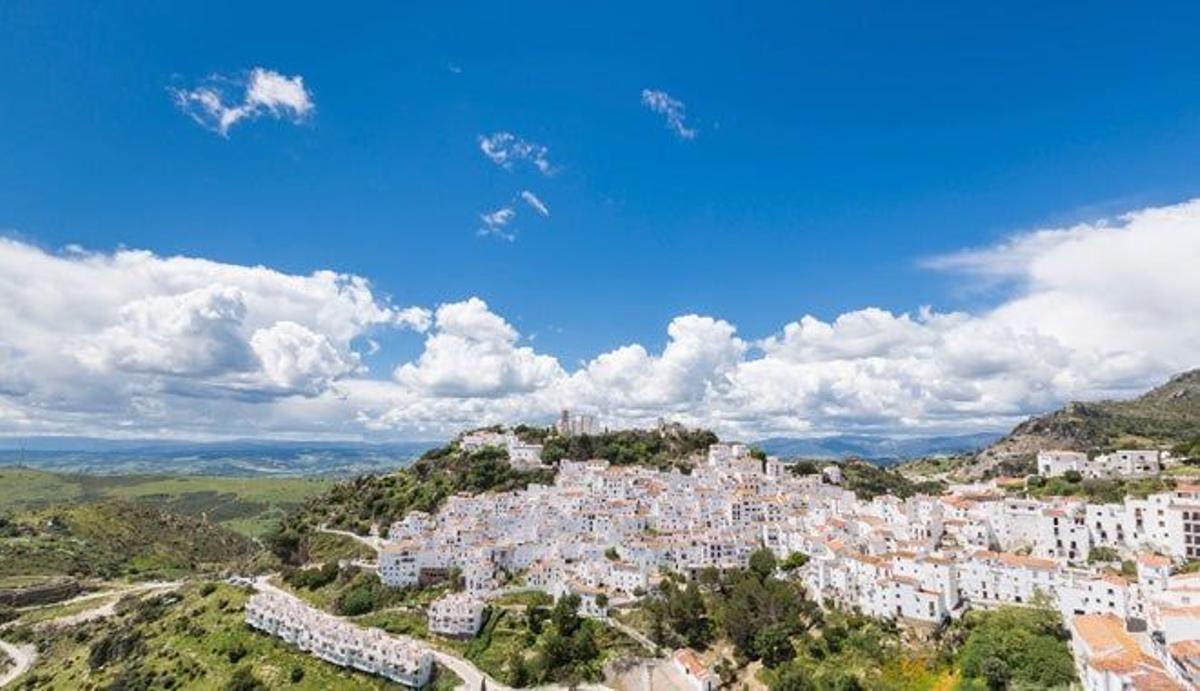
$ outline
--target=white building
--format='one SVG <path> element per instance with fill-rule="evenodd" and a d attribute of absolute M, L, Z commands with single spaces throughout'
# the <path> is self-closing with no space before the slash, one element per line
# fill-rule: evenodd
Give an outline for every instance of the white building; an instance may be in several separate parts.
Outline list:
<path fill-rule="evenodd" d="M 1160 661 L 1143 650 L 1126 630 L 1124 620 L 1112 615 L 1077 615 L 1069 620 L 1074 655 L 1081 683 L 1085 691 L 1125 691 L 1129 689 L 1181 689 L 1185 688 L 1168 674 Z"/>
<path fill-rule="evenodd" d="M 1109 454 L 1100 455 L 1090 461 L 1088 465 L 1088 471 L 1084 474 L 1094 477 L 1146 476 L 1158 474 L 1161 470 L 1160 452 L 1156 450 L 1119 450 Z"/>
<path fill-rule="evenodd" d="M 430 680 L 433 662 L 431 653 L 411 639 L 393 636 L 379 629 L 360 627 L 306 605 L 294 598 L 279 593 L 261 592 L 252 596 L 245 606 L 245 621 L 252 627 L 278 637 L 302 650 L 331 663 L 378 675 L 412 688 L 423 688 Z"/>
<path fill-rule="evenodd" d="M 480 430 L 463 434 L 459 440 L 459 445 L 462 450 L 470 453 L 486 448 L 493 448 L 506 450 L 510 464 L 520 467 L 535 467 L 540 465 L 543 445 L 523 442 L 511 431 L 505 432 L 489 430 Z"/>
<path fill-rule="evenodd" d="M 720 680 L 710 669 L 701 662 L 693 651 L 686 649 L 678 649 L 672 656 L 673 665 L 686 679 L 694 691 L 715 691 L 720 685 Z"/>
<path fill-rule="evenodd" d="M 1069 471 L 1074 471 L 1082 473 L 1088 461 L 1087 453 L 1071 451 L 1048 450 L 1038 452 L 1037 457 L 1038 475 L 1045 477 L 1060 476 Z"/>
<path fill-rule="evenodd" d="M 710 466 L 726 464 L 733 461 L 749 457 L 749 450 L 746 445 L 739 443 L 716 443 L 709 446 L 707 453 L 707 461 Z"/>
<path fill-rule="evenodd" d="M 482 626 L 486 607 L 483 601 L 464 591 L 463 593 L 450 593 L 430 603 L 427 613 L 429 632 L 452 637 L 473 637 Z"/>

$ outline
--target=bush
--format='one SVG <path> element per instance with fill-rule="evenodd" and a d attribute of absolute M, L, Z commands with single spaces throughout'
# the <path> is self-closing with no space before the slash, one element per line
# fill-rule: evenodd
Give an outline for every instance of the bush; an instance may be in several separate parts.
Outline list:
<path fill-rule="evenodd" d="M 268 687 L 265 684 L 255 677 L 252 671 L 249 667 L 239 667 L 234 672 L 229 681 L 224 687 L 224 691 L 266 691 Z"/>
<path fill-rule="evenodd" d="M 106 635 L 89 648 L 88 665 L 91 670 L 97 670 L 112 662 L 118 661 L 130 656 L 141 649 L 142 643 L 140 634 L 135 631 L 116 631 Z"/>
<path fill-rule="evenodd" d="M 239 641 L 227 647 L 225 653 L 230 663 L 235 664 L 237 663 L 247 655 L 248 651 L 243 642 Z"/>
<path fill-rule="evenodd" d="M 369 613 L 378 607 L 378 599 L 373 589 L 369 586 L 363 584 L 351 587 L 340 596 L 337 603 L 337 608 L 340 613 L 347 616 L 354 616 Z"/>

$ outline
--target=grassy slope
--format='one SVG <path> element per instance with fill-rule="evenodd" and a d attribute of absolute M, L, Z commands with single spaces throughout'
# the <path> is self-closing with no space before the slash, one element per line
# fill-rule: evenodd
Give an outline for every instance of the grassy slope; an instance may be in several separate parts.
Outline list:
<path fill-rule="evenodd" d="M 327 491 L 335 482 L 322 478 L 278 477 L 154 476 L 98 476 L 66 475 L 19 467 L 0 467 L 0 512 L 65 504 L 77 501 L 116 498 L 155 504 L 170 512 L 193 516 L 204 516 L 245 535 L 257 537 L 273 527 L 287 513 L 311 497 Z"/>
<path fill-rule="evenodd" d="M 0 538 L 0 578 L 70 575 L 101 577 L 129 576 L 148 577 L 174 577 L 215 565 L 227 564 L 249 557 L 254 550 L 253 544 L 246 538 L 221 527 L 198 519 L 170 514 L 144 504 L 110 501 L 22 512 L 13 515 L 19 528 L 13 536 Z"/>
<path fill-rule="evenodd" d="M 161 617 L 152 621 L 143 621 L 134 608 L 112 619 L 79 625 L 66 632 L 41 636 L 42 659 L 34 669 L 40 688 L 69 690 L 106 687 L 122 675 L 140 674 L 144 680 L 153 672 L 154 688 L 185 686 L 190 689 L 222 689 L 237 667 L 248 666 L 269 688 L 320 689 L 403 689 L 385 680 L 332 666 L 290 647 L 280 641 L 250 629 L 243 623 L 243 607 L 249 596 L 244 590 L 221 584 L 206 596 L 198 584 L 180 590 L 183 600 L 167 607 Z M 142 637 L 141 649 L 95 670 L 88 663 L 89 650 L 97 642 L 116 632 L 136 631 Z M 298 667 L 305 672 L 302 682 L 290 684 L 291 669 Z M 228 651 L 241 647 L 247 652 L 239 661 L 231 663 Z M 443 678 L 437 686 L 448 689 L 455 680 Z M 441 669 L 443 677 L 452 675 Z"/>

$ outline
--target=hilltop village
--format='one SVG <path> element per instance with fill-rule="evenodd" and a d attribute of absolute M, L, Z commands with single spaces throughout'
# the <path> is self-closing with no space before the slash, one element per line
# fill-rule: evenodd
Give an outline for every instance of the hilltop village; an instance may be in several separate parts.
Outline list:
<path fill-rule="evenodd" d="M 1079 497 L 1018 497 L 1005 490 L 1011 478 L 949 487 L 944 493 L 862 498 L 844 487 L 842 465 L 791 464 L 738 443 L 713 443 L 684 470 L 613 464 L 603 460 L 559 460 L 553 482 L 505 492 L 452 495 L 434 512 L 412 511 L 381 531 L 377 571 L 383 585 L 412 589 L 456 578 L 459 587 L 427 605 L 428 631 L 467 639 L 479 633 L 489 601 L 509 593 L 536 590 L 556 598 L 571 597 L 581 616 L 609 621 L 610 612 L 636 603 L 671 573 L 694 578 L 706 570 L 745 569 L 755 551 L 768 549 L 814 601 L 913 626 L 939 626 L 972 611 L 1005 605 L 1053 607 L 1069 633 L 1078 677 L 1085 689 L 1190 688 L 1200 684 L 1200 573 L 1181 573 L 1179 567 L 1200 556 L 1200 485 L 1180 482 L 1168 489 L 1114 503 L 1090 503 Z M 374 639 L 358 641 L 332 623 L 324 624 L 269 594 L 259 594 L 246 611 L 250 624 L 296 640 L 329 631 L 325 639 L 300 642 L 329 660 L 377 672 L 413 687 L 427 681 L 430 658 L 419 646 L 385 647 Z M 1168 453 L 1142 449 L 1095 455 L 1051 450 L 1039 453 L 1033 485 L 1064 478 L 1154 478 L 1175 462 Z M 462 434 L 456 442 L 461 450 L 504 449 L 514 467 L 540 467 L 542 445 L 522 440 L 510 430 L 490 429 Z M 679 672 L 698 691 L 716 688 L 719 677 L 691 651 L 682 648 L 672 655 Z M 564 416 L 556 426 L 561 435 L 591 433 L 596 423 Z M 330 641 L 353 644 L 339 653 L 328 653 Z"/>

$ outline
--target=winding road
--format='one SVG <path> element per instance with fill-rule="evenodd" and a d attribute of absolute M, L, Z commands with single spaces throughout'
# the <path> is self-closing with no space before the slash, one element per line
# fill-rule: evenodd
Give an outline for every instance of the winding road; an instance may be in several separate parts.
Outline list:
<path fill-rule="evenodd" d="M 95 607 L 33 624 L 37 628 L 56 626 L 68 626 L 113 615 L 118 600 L 125 595 L 149 593 L 178 587 L 182 582 L 149 582 L 133 586 L 84 594 L 68 600 L 24 609 L 22 613 L 54 607 L 61 607 L 92 600 L 109 599 Z M 0 675 L 0 688 L 4 687 L 25 674 L 35 664 L 37 657 L 36 647 L 29 645 L 16 645 L 0 640 L 0 649 L 16 663 Z"/>

